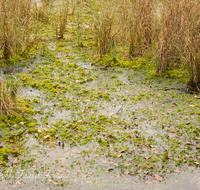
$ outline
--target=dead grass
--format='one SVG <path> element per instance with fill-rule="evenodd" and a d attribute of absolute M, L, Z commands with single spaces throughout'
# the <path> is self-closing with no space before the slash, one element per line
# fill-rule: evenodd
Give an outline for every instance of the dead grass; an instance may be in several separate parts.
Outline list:
<path fill-rule="evenodd" d="M 153 29 L 152 27 L 153 25 L 153 16 L 154 11 L 153 6 L 153 0 L 132 0 L 130 4 L 130 11 L 129 16 L 130 20 L 129 29 L 130 33 L 129 46 L 129 55 L 135 57 L 139 55 L 141 55 L 147 50 L 151 50 Z"/>
<path fill-rule="evenodd" d="M 12 80 L 13 81 L 9 81 L 3 82 L 5 81 L 0 81 L 0 115 L 15 116 L 19 116 L 20 114 L 19 115 L 20 110 L 19 105 L 19 101 L 17 99 L 16 95 L 18 90 L 18 86 L 17 83 Z"/>
<path fill-rule="evenodd" d="M 77 14 L 76 20 L 78 31 L 78 45 L 82 45 L 79 39 L 83 30 L 80 29 L 88 20 L 84 22 L 82 9 L 85 5 L 92 15 L 90 20 L 97 49 L 101 57 L 107 54 L 112 54 L 113 58 L 118 54 L 116 52 L 120 50 L 125 55 L 129 55 L 130 58 L 140 57 L 149 52 L 153 52 L 153 55 L 157 56 L 152 59 L 157 60 L 157 75 L 161 75 L 164 72 L 175 69 L 186 68 L 189 74 L 188 84 L 199 88 L 200 82 L 200 0 L 147 0 L 97 0 L 80 0 L 76 1 L 72 0 L 63 0 L 59 1 L 49 0 L 42 0 L 40 4 L 36 4 L 31 0 L 0 0 L 0 47 L 2 50 L 2 58 L 8 59 L 17 55 L 22 55 L 26 54 L 34 41 L 36 41 L 34 37 L 38 28 L 37 22 L 40 21 L 48 23 L 54 26 L 56 31 L 56 36 L 58 39 L 63 38 L 67 25 L 67 21 L 69 14 Z M 54 12 L 50 12 L 53 8 Z"/>
<path fill-rule="evenodd" d="M 157 75 L 161 75 L 162 73 L 170 70 L 186 68 L 188 70 L 189 76 L 188 83 L 192 86 L 200 86 L 200 10 L 200 0 L 168 0 L 164 1 L 158 0 L 134 0 L 130 1 L 126 0 L 122 1 L 116 0 L 108 1 L 104 0 L 95 2 L 91 1 L 91 10 L 93 18 L 94 26 L 97 38 L 96 42 L 101 56 L 109 53 L 113 43 L 118 46 L 124 46 L 124 54 L 128 54 L 131 58 L 143 56 L 145 54 L 149 52 L 154 52 L 155 57 L 152 59 L 157 60 Z"/>
<path fill-rule="evenodd" d="M 35 39 L 32 35 L 36 33 L 37 27 L 35 23 L 35 19 L 33 21 L 31 5 L 32 7 L 32 0 L 22 0 L 24 1 L 18 0 L 0 0 L 0 37 L 1 35 L 0 41 L 1 42 L 3 51 L 2 56 L 3 59 L 7 60 L 11 57 L 15 57 L 17 55 L 24 55 L 26 51 L 28 51 L 29 48 L 32 43 Z"/>
<path fill-rule="evenodd" d="M 62 0 L 61 4 L 59 4 L 57 11 L 56 29 L 56 35 L 58 39 L 63 39 L 65 30 L 67 25 L 67 19 L 69 11 L 69 1 Z"/>

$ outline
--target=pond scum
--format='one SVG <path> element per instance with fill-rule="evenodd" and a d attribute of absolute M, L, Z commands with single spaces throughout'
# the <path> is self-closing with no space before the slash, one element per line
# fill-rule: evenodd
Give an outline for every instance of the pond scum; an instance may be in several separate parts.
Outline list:
<path fill-rule="evenodd" d="M 170 176 L 178 173 L 193 172 L 190 180 L 190 189 L 200 189 L 199 161 L 200 157 L 200 130 L 199 126 L 200 114 L 199 76 L 200 52 L 200 2 L 196 0 L 161 1 L 157 0 L 109 1 L 105 0 L 100 1 L 86 0 L 57 1 L 51 0 L 34 1 L 28 0 L 0 0 L 1 15 L 0 20 L 0 74 L 0 188 L 33 189 L 155 189 L 166 189 L 170 187 L 164 183 Z M 189 189 L 183 185 L 180 189 Z"/>

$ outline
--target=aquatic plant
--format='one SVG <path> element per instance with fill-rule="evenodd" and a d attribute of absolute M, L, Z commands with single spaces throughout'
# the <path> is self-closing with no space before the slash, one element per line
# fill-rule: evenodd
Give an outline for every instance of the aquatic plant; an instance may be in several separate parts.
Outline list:
<path fill-rule="evenodd" d="M 13 80 L 7 81 L 2 81 L 1 79 L 0 84 L 0 114 L 1 116 L 5 115 L 10 116 L 15 115 L 15 116 L 19 115 L 19 111 L 20 109 L 19 104 L 18 104 L 16 95 L 19 88 L 19 86 L 17 82 Z"/>

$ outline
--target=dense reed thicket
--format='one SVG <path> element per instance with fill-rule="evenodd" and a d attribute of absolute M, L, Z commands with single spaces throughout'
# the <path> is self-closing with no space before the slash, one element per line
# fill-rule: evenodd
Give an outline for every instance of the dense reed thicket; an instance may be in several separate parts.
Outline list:
<path fill-rule="evenodd" d="M 88 10 L 87 13 L 90 17 L 92 33 L 96 42 L 96 46 L 101 57 L 107 54 L 113 54 L 113 52 L 120 52 L 131 59 L 144 56 L 146 54 L 153 54 L 152 58 L 157 64 L 156 74 L 159 75 L 173 69 L 186 69 L 188 73 L 188 84 L 194 87 L 198 90 L 200 86 L 200 0 L 106 0 L 63 0 L 59 1 L 53 0 L 43 0 L 39 1 L 29 0 L 0 0 L 0 8 L 1 12 L 0 23 L 0 37 L 1 59 L 7 60 L 11 57 L 18 55 L 22 56 L 27 53 L 29 49 L 34 43 L 38 29 L 38 23 L 49 24 L 55 27 L 55 35 L 58 39 L 63 38 L 67 27 L 67 20 L 69 15 L 73 15 L 79 29 L 84 19 L 80 20 L 80 17 L 84 18 L 83 12 L 81 11 L 83 7 Z"/>
<path fill-rule="evenodd" d="M 130 58 L 141 57 L 147 53 L 151 53 L 155 56 L 151 58 L 157 61 L 157 75 L 160 75 L 164 72 L 175 69 L 187 69 L 189 75 L 188 84 L 198 89 L 199 91 L 200 79 L 200 11 L 200 1 L 196 0 L 168 0 L 164 1 L 160 0 L 132 0 L 130 1 L 126 0 L 122 1 L 116 0 L 109 1 L 105 0 L 101 1 L 94 1 L 90 0 L 92 16 L 94 17 L 94 24 L 97 31 L 99 44 L 98 42 L 99 53 L 102 55 L 108 53 L 113 46 L 113 40 L 116 46 L 123 46 L 123 50 L 125 54 L 128 53 Z"/>
<path fill-rule="evenodd" d="M 19 89 L 16 81 L 12 80 L 10 81 L 5 81 L 7 82 L 0 81 L 0 116 L 5 115 L 11 116 L 12 115 L 19 115 L 19 111 L 21 110 L 19 103 L 19 101 L 16 101 L 16 94 L 18 90 Z"/>
<path fill-rule="evenodd" d="M 35 20 L 33 17 L 32 4 L 32 0 L 0 0 L 0 41 L 2 52 L 0 53 L 2 53 L 1 57 L 6 60 L 7 60 L 12 57 L 16 57 L 18 55 L 25 55 L 26 53 L 29 49 L 35 39 L 34 35 L 37 31 L 37 28 Z"/>

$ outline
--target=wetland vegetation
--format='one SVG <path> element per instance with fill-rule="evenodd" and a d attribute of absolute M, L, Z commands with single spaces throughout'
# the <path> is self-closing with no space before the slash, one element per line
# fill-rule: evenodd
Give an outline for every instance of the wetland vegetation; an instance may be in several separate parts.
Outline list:
<path fill-rule="evenodd" d="M 200 188 L 200 97 L 199 93 L 200 75 L 200 2 L 196 0 L 168 0 L 164 1 L 160 0 L 96 0 L 23 0 L 0 0 L 0 141 L 0 189 L 136 189 L 192 189 L 196 190 Z"/>

